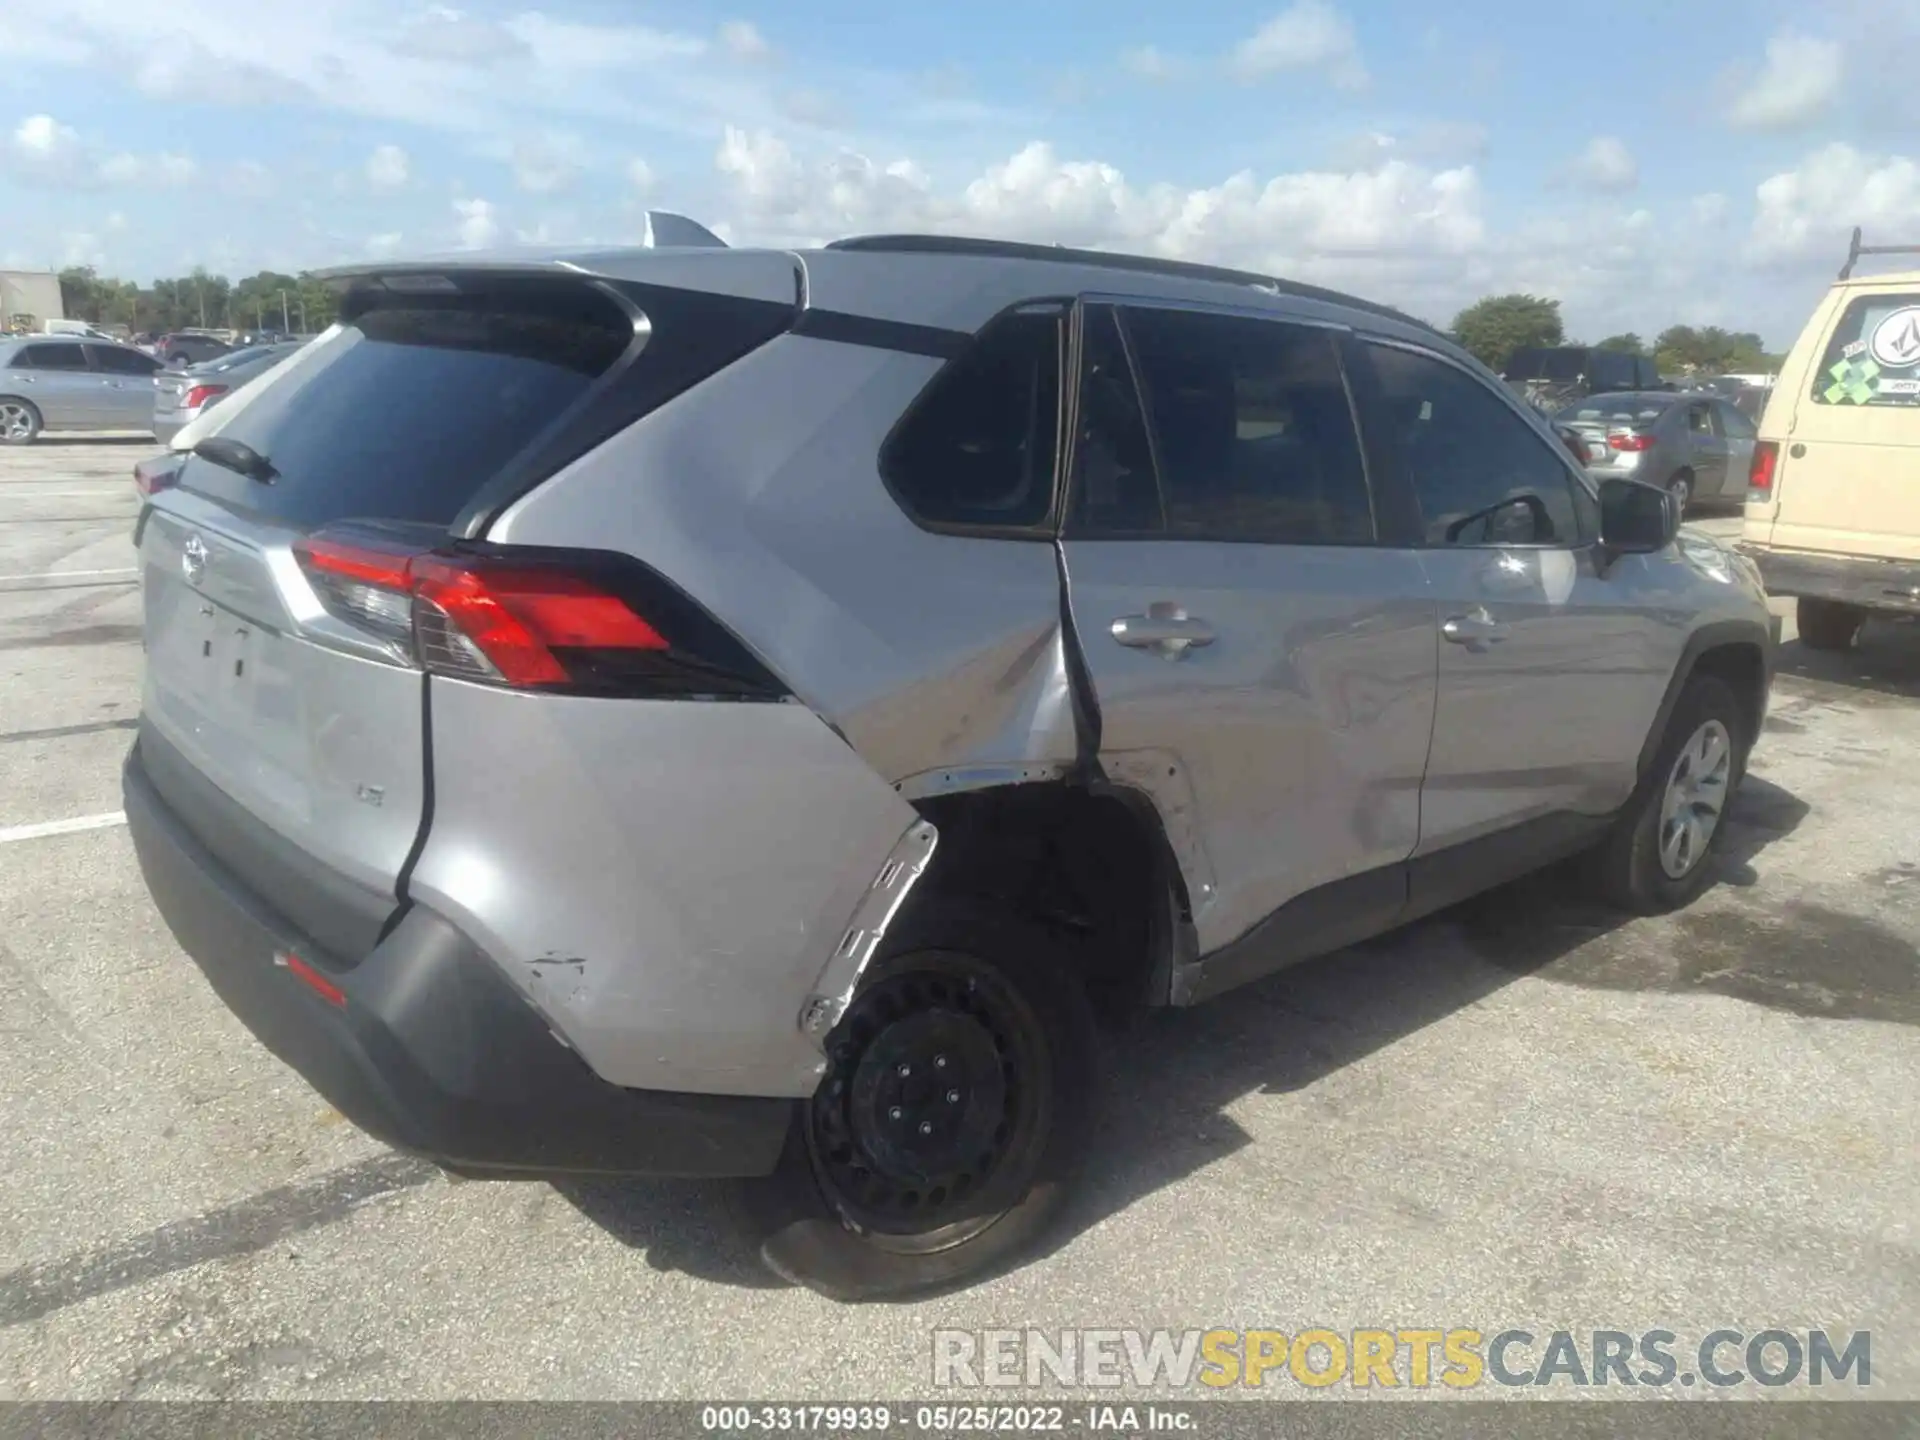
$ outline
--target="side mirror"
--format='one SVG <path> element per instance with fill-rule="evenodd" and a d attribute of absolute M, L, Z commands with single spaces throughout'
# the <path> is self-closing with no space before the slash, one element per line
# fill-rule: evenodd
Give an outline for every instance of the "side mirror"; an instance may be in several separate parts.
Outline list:
<path fill-rule="evenodd" d="M 1670 492 L 1661 487 L 1631 479 L 1610 478 L 1600 481 L 1601 544 L 1610 555 L 1647 554 L 1665 549 L 1677 536 L 1681 519 Z"/>

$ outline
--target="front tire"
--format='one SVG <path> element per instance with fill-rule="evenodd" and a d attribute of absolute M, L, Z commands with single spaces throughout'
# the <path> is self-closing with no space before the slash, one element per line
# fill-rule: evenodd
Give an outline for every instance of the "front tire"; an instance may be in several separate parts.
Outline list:
<path fill-rule="evenodd" d="M 1796 623 L 1801 642 L 1811 650 L 1846 652 L 1853 647 L 1866 621 L 1867 613 L 1863 608 L 1839 602 L 1802 596 L 1796 603 Z"/>
<path fill-rule="evenodd" d="M 802 1107 L 775 1174 L 738 1187 L 735 1207 L 748 1239 L 775 1274 L 832 1298 L 851 1301 L 907 1295 L 981 1278 L 1024 1253 L 1057 1216 L 1079 1166 L 1093 1083 L 1093 1028 L 1085 994 L 1042 930 L 983 908 L 936 902 L 907 917 L 884 958 L 876 959 L 826 1045 L 829 1067 L 814 1098 Z"/>
<path fill-rule="evenodd" d="M 1705 675 L 1690 679 L 1679 697 L 1651 766 L 1611 832 L 1593 854 L 1599 890 L 1615 905 L 1638 914 L 1664 913 L 1686 905 L 1707 887 L 1713 870 L 1709 860 L 1724 838 L 1726 810 L 1742 776 L 1751 740 L 1748 717 L 1731 687 L 1717 677 Z"/>
<path fill-rule="evenodd" d="M 1694 497 L 1692 473 L 1684 470 L 1675 474 L 1668 482 L 1668 489 L 1673 498 L 1677 514 L 1683 519 Z"/>
<path fill-rule="evenodd" d="M 0 396 L 0 444 L 23 445 L 32 443 L 42 431 L 42 416 L 31 402 L 18 397 Z"/>

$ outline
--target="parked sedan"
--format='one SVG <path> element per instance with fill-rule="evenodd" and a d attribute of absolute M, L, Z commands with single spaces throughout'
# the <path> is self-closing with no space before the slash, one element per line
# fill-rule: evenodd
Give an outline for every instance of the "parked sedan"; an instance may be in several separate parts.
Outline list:
<path fill-rule="evenodd" d="M 1752 421 L 1727 399 L 1708 393 L 1624 392 L 1591 396 L 1568 405 L 1555 414 L 1555 423 L 1575 431 L 1585 444 L 1587 469 L 1597 478 L 1630 477 L 1667 487 L 1683 512 L 1692 501 L 1743 503 L 1756 430 Z"/>
<path fill-rule="evenodd" d="M 0 444 L 30 444 L 43 430 L 145 430 L 151 419 L 151 380 L 160 362 L 134 348 L 108 341 L 65 336 L 33 336 L 0 339 Z"/>
<path fill-rule="evenodd" d="M 155 379 L 151 419 L 152 431 L 161 442 L 170 442 L 175 434 L 209 408 L 301 349 L 299 342 L 249 347 L 179 371 L 168 371 Z"/>

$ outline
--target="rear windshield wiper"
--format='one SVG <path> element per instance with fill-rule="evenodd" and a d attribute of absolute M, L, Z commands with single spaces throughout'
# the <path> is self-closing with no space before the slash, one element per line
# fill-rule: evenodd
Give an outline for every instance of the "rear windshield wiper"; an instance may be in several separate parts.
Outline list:
<path fill-rule="evenodd" d="M 191 448 L 194 455 L 262 484 L 272 484 L 280 474 L 267 458 L 243 442 L 228 437 L 212 436 L 199 441 Z"/>

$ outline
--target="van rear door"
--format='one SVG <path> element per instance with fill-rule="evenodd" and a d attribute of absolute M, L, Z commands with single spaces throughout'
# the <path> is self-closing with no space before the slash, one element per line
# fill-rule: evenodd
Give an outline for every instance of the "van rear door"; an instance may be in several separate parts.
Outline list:
<path fill-rule="evenodd" d="M 1767 436 L 1780 442 L 1768 542 L 1775 547 L 1920 561 L 1920 276 L 1898 284 L 1848 288 L 1811 366 L 1798 383 L 1797 394 L 1777 397 L 1769 408 Z M 1774 409 L 1782 399 L 1792 407 L 1784 435 L 1774 433 Z"/>

